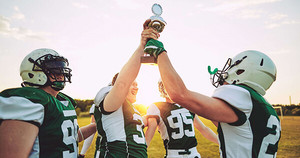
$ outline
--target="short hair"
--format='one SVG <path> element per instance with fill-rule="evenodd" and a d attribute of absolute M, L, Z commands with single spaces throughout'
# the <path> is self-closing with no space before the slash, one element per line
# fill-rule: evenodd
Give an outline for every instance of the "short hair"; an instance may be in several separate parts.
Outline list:
<path fill-rule="evenodd" d="M 120 73 L 116 73 L 113 78 L 111 82 L 111 86 L 115 86 L 114 85 L 119 74 Z"/>
<path fill-rule="evenodd" d="M 169 98 L 168 94 L 167 93 L 163 84 L 162 80 L 160 79 L 158 82 L 158 87 L 160 94 L 161 97 L 165 98 Z"/>

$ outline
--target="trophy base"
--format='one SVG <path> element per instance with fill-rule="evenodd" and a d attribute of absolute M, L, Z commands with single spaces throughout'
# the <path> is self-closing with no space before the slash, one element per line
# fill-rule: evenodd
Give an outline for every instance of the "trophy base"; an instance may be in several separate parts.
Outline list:
<path fill-rule="evenodd" d="M 140 61 L 141 59 L 141 63 L 146 64 L 157 64 L 157 60 L 152 56 L 145 56 L 141 57 Z"/>

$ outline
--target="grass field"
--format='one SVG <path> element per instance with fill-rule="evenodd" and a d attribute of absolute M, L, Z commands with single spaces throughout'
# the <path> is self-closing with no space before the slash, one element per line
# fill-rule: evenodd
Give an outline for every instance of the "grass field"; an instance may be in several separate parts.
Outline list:
<path fill-rule="evenodd" d="M 277 158 L 300 158 L 300 117 L 284 116 L 281 122 L 282 129 L 281 134 L 281 138 L 279 143 L 279 147 L 277 155 Z M 203 158 L 219 158 L 219 150 L 217 145 L 211 142 L 206 139 L 196 130 L 196 137 L 198 141 L 198 145 L 197 148 L 202 157 Z M 162 141 L 158 132 L 156 132 L 154 137 L 151 142 L 148 148 L 148 154 L 149 158 L 163 158 L 165 152 Z M 95 149 L 95 138 L 93 142 L 86 154 L 86 158 L 93 158 Z M 90 123 L 90 118 L 86 117 L 79 117 L 78 120 L 79 126 L 83 126 Z M 210 121 L 203 118 L 200 118 L 206 126 L 210 127 L 214 131 L 216 132 L 216 128 Z M 81 149 L 83 142 L 79 142 L 79 149 Z"/>

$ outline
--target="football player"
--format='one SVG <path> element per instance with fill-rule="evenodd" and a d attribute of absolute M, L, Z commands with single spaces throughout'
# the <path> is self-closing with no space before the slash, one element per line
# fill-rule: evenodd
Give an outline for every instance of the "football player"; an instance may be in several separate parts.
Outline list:
<path fill-rule="evenodd" d="M 220 157 L 233 157 L 237 158 L 241 157 L 245 158 L 252 157 L 276 157 L 281 131 L 280 121 L 273 107 L 262 97 L 276 79 L 276 67 L 272 60 L 265 54 L 261 52 L 253 50 L 244 51 L 236 55 L 233 59 L 229 59 L 223 69 L 214 74 L 212 82 L 217 88 L 211 97 L 206 96 L 199 93 L 188 90 L 180 77 L 172 65 L 167 54 L 164 50 L 163 45 L 160 41 L 156 41 L 153 46 L 159 48 L 155 51 L 153 56 L 157 57 L 158 65 L 162 80 L 167 91 L 171 99 L 175 102 L 199 115 L 212 120 L 218 128 L 218 132 L 220 145 Z"/>
<path fill-rule="evenodd" d="M 130 157 L 143 158 L 147 157 L 147 148 L 142 127 L 143 125 L 142 118 L 139 112 L 131 105 L 136 101 L 136 97 L 138 90 L 137 83 L 135 80 L 141 66 L 140 58 L 144 55 L 144 48 L 149 38 L 158 39 L 159 33 L 153 29 L 147 26 L 150 20 L 147 20 L 144 24 L 144 30 L 142 31 L 140 44 L 131 57 L 118 74 L 113 77 L 112 86 L 108 86 L 101 89 L 96 96 L 94 101 L 95 103 L 95 121 L 96 119 L 98 133 L 102 136 L 101 144 L 105 144 L 105 146 L 101 146 L 99 157 L 110 157 L 125 158 Z"/>
<path fill-rule="evenodd" d="M 165 158 L 199 158 L 201 157 L 196 148 L 197 142 L 195 135 L 194 126 L 200 131 L 202 135 L 211 141 L 218 144 L 218 140 L 217 136 L 210 128 L 206 127 L 195 113 L 191 112 L 185 108 L 181 107 L 180 105 L 173 102 L 169 97 L 163 85 L 162 81 L 158 81 L 158 86 L 161 96 L 161 97 L 165 98 L 166 102 L 156 102 L 150 105 L 147 111 L 148 124 L 148 128 L 145 134 L 146 141 L 148 145 L 153 137 L 157 126 L 165 147 L 166 151 Z"/>
<path fill-rule="evenodd" d="M 72 98 L 60 92 L 65 86 L 66 82 L 71 82 L 71 70 L 68 66 L 68 60 L 51 49 L 38 49 L 33 51 L 24 58 L 20 67 L 20 75 L 23 79 L 22 88 L 16 88 L 4 90 L 0 94 L 0 157 L 14 157 L 18 158 L 27 157 L 41 157 L 54 158 L 61 157 L 76 158 L 78 154 L 77 146 L 78 142 L 89 136 L 97 130 L 95 124 L 83 127 L 78 129 L 77 117 L 75 110 L 76 103 Z"/>

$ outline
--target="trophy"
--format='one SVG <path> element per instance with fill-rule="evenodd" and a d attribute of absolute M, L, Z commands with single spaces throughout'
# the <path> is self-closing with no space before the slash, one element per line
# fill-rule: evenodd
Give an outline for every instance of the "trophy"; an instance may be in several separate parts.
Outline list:
<path fill-rule="evenodd" d="M 163 30 L 166 24 L 166 23 L 160 15 L 162 14 L 162 8 L 159 4 L 155 3 L 152 7 L 152 13 L 155 15 L 150 17 L 151 21 L 148 25 L 148 26 L 153 28 L 154 29 L 158 32 L 161 33 Z M 149 52 L 154 51 L 153 48 L 149 47 L 145 47 L 144 52 L 145 50 L 145 55 L 141 57 L 141 63 L 153 63 L 153 64 L 157 63 L 156 58 L 155 58 L 151 55 L 148 54 Z M 148 42 L 151 40 L 154 40 L 152 39 L 151 38 Z"/>

